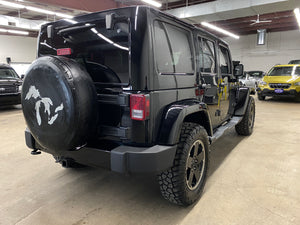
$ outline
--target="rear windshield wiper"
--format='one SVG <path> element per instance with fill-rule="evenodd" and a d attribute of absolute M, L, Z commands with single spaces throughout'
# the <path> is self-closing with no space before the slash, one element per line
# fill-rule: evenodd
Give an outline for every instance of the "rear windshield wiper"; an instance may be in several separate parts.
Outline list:
<path fill-rule="evenodd" d="M 91 30 L 89 29 L 93 28 L 97 26 L 94 24 L 86 24 L 84 25 L 71 27 L 62 29 L 57 32 L 58 35 L 64 36 L 74 33 L 82 32 L 87 30 Z"/>

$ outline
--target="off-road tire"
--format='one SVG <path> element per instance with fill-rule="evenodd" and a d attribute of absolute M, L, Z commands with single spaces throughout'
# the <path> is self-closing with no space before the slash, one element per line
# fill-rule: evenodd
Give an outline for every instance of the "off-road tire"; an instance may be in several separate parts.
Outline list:
<path fill-rule="evenodd" d="M 262 101 L 265 100 L 265 96 L 263 96 L 259 94 L 258 95 L 258 99 Z"/>
<path fill-rule="evenodd" d="M 97 110 L 97 95 L 95 87 L 91 78 L 86 70 L 77 61 L 61 56 L 45 56 L 37 59 L 33 62 L 27 72 L 23 82 L 21 95 L 23 112 L 27 126 L 35 140 L 43 149 L 47 149 L 52 153 L 62 152 L 68 150 L 75 151 L 80 147 L 86 144 L 88 140 L 94 139 L 97 128 L 98 113 Z"/>
<path fill-rule="evenodd" d="M 247 108 L 242 120 L 235 126 L 236 132 L 240 135 L 248 136 L 248 135 L 252 134 L 253 130 L 254 123 L 255 119 L 255 103 L 253 97 L 250 97 L 248 103 Z"/>
<path fill-rule="evenodd" d="M 173 165 L 171 168 L 165 171 L 158 175 L 158 180 L 162 196 L 167 200 L 175 204 L 187 206 L 192 204 L 197 201 L 200 197 L 203 191 L 204 186 L 206 181 L 209 162 L 209 149 L 208 136 L 206 130 L 201 126 L 197 124 L 193 123 L 183 123 L 180 136 L 180 140 L 177 149 Z M 199 163 L 199 171 L 192 172 L 188 165 L 191 160 L 195 163 L 194 160 L 196 156 L 195 155 L 192 159 L 191 154 L 196 152 L 194 143 L 198 143 L 198 149 L 202 148 L 201 149 L 201 153 L 197 152 L 198 156 L 203 158 L 202 162 Z M 192 180 L 197 180 L 195 173 L 201 171 L 201 175 L 194 185 L 191 190 L 189 182 L 187 179 L 192 175 Z M 194 164 L 189 165 L 197 166 Z"/>

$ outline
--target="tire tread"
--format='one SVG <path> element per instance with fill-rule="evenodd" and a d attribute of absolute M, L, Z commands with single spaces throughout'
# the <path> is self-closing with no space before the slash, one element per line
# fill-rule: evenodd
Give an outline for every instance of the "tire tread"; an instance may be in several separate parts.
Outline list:
<path fill-rule="evenodd" d="M 189 153 L 187 151 L 184 147 L 192 141 L 192 136 L 193 132 L 198 133 L 205 133 L 207 138 L 207 133 L 205 129 L 199 125 L 195 123 L 183 123 L 181 131 L 179 143 L 175 157 L 174 162 L 172 167 L 158 175 L 158 181 L 160 188 L 161 193 L 164 198 L 169 201 L 175 204 L 180 205 L 189 205 L 195 202 L 199 198 L 193 199 L 189 199 L 185 198 L 185 180 L 181 177 L 185 175 L 182 174 L 184 170 L 181 168 L 185 167 L 185 163 L 184 156 Z"/>

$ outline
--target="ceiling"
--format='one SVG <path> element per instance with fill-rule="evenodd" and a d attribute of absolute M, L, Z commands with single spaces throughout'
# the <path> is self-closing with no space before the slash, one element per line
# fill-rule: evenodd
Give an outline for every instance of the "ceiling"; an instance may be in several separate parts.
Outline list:
<path fill-rule="evenodd" d="M 258 29 L 265 29 L 269 32 L 275 32 L 282 31 L 295 30 L 299 29 L 293 10 L 288 10 L 286 11 L 277 12 L 271 13 L 267 13 L 259 16 L 259 22 L 257 20 L 257 15 L 253 16 L 242 17 L 225 20 L 213 21 L 209 22 L 214 25 L 222 28 L 235 34 L 242 35 L 256 34 Z M 195 24 L 198 26 L 204 28 L 201 24 Z M 258 23 L 254 23 L 256 20 Z M 220 36 L 217 32 L 216 34 Z"/>
<path fill-rule="evenodd" d="M 299 29 L 293 11 L 296 6 L 300 7 L 300 0 L 220 0 L 159 0 L 162 4 L 161 10 L 164 10 L 170 13 L 198 26 L 201 26 L 200 23 L 205 20 L 215 25 L 239 35 L 255 34 L 258 29 L 267 29 L 267 32 L 273 32 Z M 85 14 L 90 12 L 132 5 L 138 5 L 145 4 L 138 0 L 103 0 L 99 1 L 91 0 L 80 0 L 76 1 L 72 0 L 31 0 L 27 1 L 19 0 L 6 0 L 6 1 L 39 8 L 73 16 Z M 9 21 L 13 18 L 21 18 L 30 23 L 40 21 L 53 21 L 61 18 L 57 16 L 48 15 L 38 12 L 30 11 L 26 9 L 18 9 L 5 6 L 0 4 L 0 22 L 3 15 Z M 1 23 L 0 28 L 9 29 L 25 30 L 29 31 L 29 36 L 36 37 L 38 34 L 38 30 L 34 29 L 18 28 L 12 21 L 9 24 Z M 261 21 L 269 20 L 270 22 L 252 24 L 257 18 L 258 13 Z"/>

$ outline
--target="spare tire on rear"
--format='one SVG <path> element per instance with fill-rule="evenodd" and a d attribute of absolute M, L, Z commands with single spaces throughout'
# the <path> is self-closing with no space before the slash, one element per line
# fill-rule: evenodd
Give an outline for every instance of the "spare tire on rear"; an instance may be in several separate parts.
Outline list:
<path fill-rule="evenodd" d="M 86 144 L 87 140 L 94 131 L 97 121 L 97 95 L 92 80 L 86 70 L 75 61 L 66 57 L 54 56 L 45 56 L 34 61 L 30 67 L 24 79 L 22 90 L 22 103 L 23 113 L 28 127 L 36 141 L 44 148 L 56 152 L 68 150 L 73 150 Z"/>

